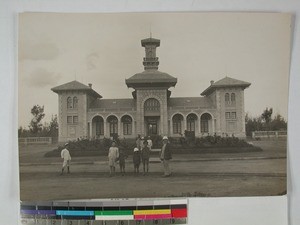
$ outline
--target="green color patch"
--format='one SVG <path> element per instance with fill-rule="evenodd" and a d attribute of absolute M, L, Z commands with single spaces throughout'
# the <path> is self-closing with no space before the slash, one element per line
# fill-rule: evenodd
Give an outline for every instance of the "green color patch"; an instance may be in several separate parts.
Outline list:
<path fill-rule="evenodd" d="M 95 213 L 95 216 L 99 216 L 101 215 L 105 216 L 112 215 L 133 215 L 133 211 L 131 210 L 115 210 L 111 211 L 97 211 L 93 212 Z"/>

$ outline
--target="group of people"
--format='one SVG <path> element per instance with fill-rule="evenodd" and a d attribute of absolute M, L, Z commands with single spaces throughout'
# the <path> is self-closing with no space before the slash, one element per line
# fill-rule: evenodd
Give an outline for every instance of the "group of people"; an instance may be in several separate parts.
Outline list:
<path fill-rule="evenodd" d="M 145 176 L 149 171 L 149 162 L 150 154 L 152 147 L 152 141 L 150 137 L 146 138 L 138 136 L 136 140 L 136 145 L 133 151 L 133 157 L 134 173 L 135 175 L 139 174 L 139 168 L 142 161 L 143 167 L 143 175 Z M 118 148 L 115 141 L 113 141 L 111 146 L 109 149 L 108 158 L 108 162 L 110 170 L 110 176 L 114 176 L 116 171 L 116 164 L 119 163 L 120 168 L 120 172 L 124 177 L 125 173 L 125 163 L 127 155 L 123 149 Z M 167 177 L 171 176 L 170 164 L 170 160 L 172 159 L 171 149 L 170 149 L 168 137 L 164 136 L 162 140 L 162 145 L 161 150 L 159 154 L 160 159 L 162 163 L 164 172 L 163 177 Z M 63 160 L 63 164 L 61 174 L 61 176 L 64 172 L 65 168 L 67 168 L 67 172 L 70 173 L 70 166 L 71 156 L 68 150 L 68 144 L 65 144 L 65 148 L 61 152 L 61 157 Z"/>

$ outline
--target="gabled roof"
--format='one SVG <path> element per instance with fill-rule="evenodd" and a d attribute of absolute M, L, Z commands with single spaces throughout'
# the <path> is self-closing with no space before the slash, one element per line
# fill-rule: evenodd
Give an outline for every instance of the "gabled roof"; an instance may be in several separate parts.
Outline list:
<path fill-rule="evenodd" d="M 179 106 L 186 107 L 204 107 L 208 108 L 213 107 L 213 103 L 209 98 L 205 97 L 173 97 L 168 99 L 168 107 L 181 107 Z"/>
<path fill-rule="evenodd" d="M 97 108 L 110 109 L 127 108 L 134 108 L 135 106 L 135 100 L 133 99 L 97 99 L 91 103 L 89 107 L 90 108 Z"/>
<path fill-rule="evenodd" d="M 85 91 L 91 95 L 96 97 L 98 98 L 102 98 L 102 96 L 95 91 L 90 87 L 79 82 L 75 80 L 70 82 L 69 82 L 55 87 L 51 89 L 53 92 L 58 93 L 65 91 Z"/>
<path fill-rule="evenodd" d="M 168 87 L 175 86 L 177 82 L 177 78 L 175 78 L 167 73 L 161 72 L 157 70 L 145 70 L 144 72 L 138 73 L 134 75 L 128 79 L 125 80 L 126 85 L 133 88 L 147 86 L 145 87 L 155 86 L 159 86 Z"/>
<path fill-rule="evenodd" d="M 218 81 L 213 83 L 205 90 L 200 94 L 203 95 L 208 95 L 212 92 L 217 88 L 228 87 L 240 87 L 244 89 L 250 86 L 251 84 L 251 83 L 243 81 L 228 77 L 226 77 Z"/>

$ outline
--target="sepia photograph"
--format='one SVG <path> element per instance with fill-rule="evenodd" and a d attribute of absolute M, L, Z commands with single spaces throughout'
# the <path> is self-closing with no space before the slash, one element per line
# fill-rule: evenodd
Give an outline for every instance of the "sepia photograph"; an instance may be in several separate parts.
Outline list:
<path fill-rule="evenodd" d="M 291 15 L 286 13 L 203 13 L 199 12 L 181 13 L 25 13 L 19 13 L 18 24 L 18 125 L 20 196 L 22 201 L 36 201 L 82 199 L 128 198 L 279 196 L 287 194 L 287 154 L 288 92 L 291 46 Z"/>

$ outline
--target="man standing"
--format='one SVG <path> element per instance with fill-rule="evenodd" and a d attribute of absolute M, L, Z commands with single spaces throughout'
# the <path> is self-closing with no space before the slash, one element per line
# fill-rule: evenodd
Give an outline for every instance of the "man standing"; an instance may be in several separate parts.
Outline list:
<path fill-rule="evenodd" d="M 61 152 L 61 157 L 63 160 L 63 164 L 62 168 L 61 175 L 63 175 L 64 170 L 67 165 L 68 173 L 70 173 L 70 168 L 69 168 L 70 166 L 71 156 L 68 149 L 68 142 L 67 144 L 66 142 L 65 147 Z"/>
<path fill-rule="evenodd" d="M 160 158 L 163 165 L 164 173 L 163 177 L 167 177 L 171 176 L 170 165 L 170 159 L 172 159 L 171 150 L 169 144 L 168 137 L 166 136 L 164 136 L 162 140 L 163 141 L 163 145 L 160 154 Z"/>

